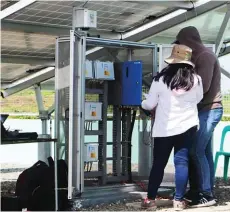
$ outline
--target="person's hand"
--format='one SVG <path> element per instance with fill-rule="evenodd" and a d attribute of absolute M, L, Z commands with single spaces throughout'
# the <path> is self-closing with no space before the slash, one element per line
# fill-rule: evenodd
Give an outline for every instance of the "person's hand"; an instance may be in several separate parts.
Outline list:
<path fill-rule="evenodd" d="M 140 111 L 140 119 L 145 119 L 146 118 L 146 114 L 144 113 L 142 109 L 138 110 Z"/>

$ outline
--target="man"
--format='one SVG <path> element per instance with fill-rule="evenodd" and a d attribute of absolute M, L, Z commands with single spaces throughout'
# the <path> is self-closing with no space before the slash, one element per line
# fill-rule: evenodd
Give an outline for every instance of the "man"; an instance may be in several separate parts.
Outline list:
<path fill-rule="evenodd" d="M 191 26 L 184 28 L 178 33 L 176 43 L 186 45 L 193 50 L 192 61 L 195 64 L 197 73 L 201 76 L 203 84 L 204 97 L 198 105 L 200 126 L 199 130 L 197 132 L 196 139 L 193 141 L 190 161 L 191 161 L 190 168 L 190 189 L 184 198 L 189 201 L 193 207 L 202 207 L 214 205 L 216 203 L 212 192 L 214 184 L 214 169 L 212 145 L 212 136 L 215 128 L 221 119 L 223 111 L 221 100 L 221 87 L 220 89 L 221 73 L 218 59 L 214 53 L 203 45 L 198 30 L 194 27 Z"/>

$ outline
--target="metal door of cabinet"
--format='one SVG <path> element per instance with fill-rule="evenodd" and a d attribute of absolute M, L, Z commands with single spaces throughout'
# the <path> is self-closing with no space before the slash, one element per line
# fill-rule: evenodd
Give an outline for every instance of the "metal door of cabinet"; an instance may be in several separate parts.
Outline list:
<path fill-rule="evenodd" d="M 137 106 L 141 105 L 142 93 L 142 62 L 140 61 L 128 61 L 123 63 L 122 72 L 122 105 L 133 106 Z"/>

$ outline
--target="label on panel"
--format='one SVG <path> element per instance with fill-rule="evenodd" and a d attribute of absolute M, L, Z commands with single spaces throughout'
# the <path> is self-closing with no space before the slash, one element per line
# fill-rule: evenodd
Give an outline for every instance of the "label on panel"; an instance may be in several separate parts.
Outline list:
<path fill-rule="evenodd" d="M 85 102 L 85 120 L 93 121 L 102 120 L 102 103 L 100 102 Z"/>
<path fill-rule="evenodd" d="M 98 144 L 92 143 L 94 144 L 90 143 L 85 143 L 84 148 L 84 161 L 87 162 L 97 162 L 98 160 Z"/>
<path fill-rule="evenodd" d="M 95 61 L 94 63 L 95 79 L 110 80 L 114 80 L 114 64 L 111 62 L 107 62 Z"/>

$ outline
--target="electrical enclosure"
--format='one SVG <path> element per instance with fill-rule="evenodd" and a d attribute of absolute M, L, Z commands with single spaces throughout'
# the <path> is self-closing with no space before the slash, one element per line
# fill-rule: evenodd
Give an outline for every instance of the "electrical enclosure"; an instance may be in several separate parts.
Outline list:
<path fill-rule="evenodd" d="M 97 12 L 95 11 L 90 10 L 83 8 L 74 8 L 73 11 L 73 26 L 76 28 L 97 28 Z"/>
<path fill-rule="evenodd" d="M 95 79 L 108 80 L 114 80 L 114 63 L 112 62 L 108 62 L 94 61 L 94 67 Z"/>
<path fill-rule="evenodd" d="M 115 76 L 115 81 L 113 81 L 109 82 L 109 88 L 108 103 L 111 105 L 132 106 L 139 106 L 141 105 L 142 97 L 142 61 L 125 61 L 127 62 L 120 63 L 116 63 L 114 64 Z"/>
<path fill-rule="evenodd" d="M 93 79 L 94 78 L 93 73 L 93 66 L 92 61 L 86 60 L 85 65 L 85 78 L 88 79 Z"/>
<path fill-rule="evenodd" d="M 96 143 L 85 143 L 84 146 L 84 162 L 97 162 L 98 160 L 98 144 Z"/>
<path fill-rule="evenodd" d="M 85 120 L 90 121 L 98 121 L 102 120 L 102 103 L 100 102 L 85 102 Z"/>

